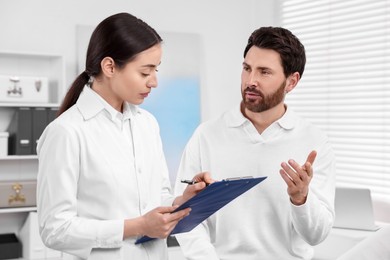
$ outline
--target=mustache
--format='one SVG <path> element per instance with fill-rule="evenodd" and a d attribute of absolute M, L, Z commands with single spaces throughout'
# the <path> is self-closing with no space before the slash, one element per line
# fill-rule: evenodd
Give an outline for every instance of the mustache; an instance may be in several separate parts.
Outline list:
<path fill-rule="evenodd" d="M 260 95 L 262 97 L 264 97 L 263 93 L 256 89 L 252 87 L 246 87 L 244 91 L 244 93 L 252 93 Z"/>

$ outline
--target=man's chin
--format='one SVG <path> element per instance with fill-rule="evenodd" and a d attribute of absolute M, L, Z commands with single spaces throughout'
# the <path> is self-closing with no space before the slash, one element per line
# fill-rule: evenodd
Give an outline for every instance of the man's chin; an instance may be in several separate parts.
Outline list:
<path fill-rule="evenodd" d="M 259 113 L 257 112 L 262 112 L 263 110 L 261 106 L 260 108 L 260 106 L 253 103 L 244 102 L 244 107 L 248 110 L 252 112 Z"/>

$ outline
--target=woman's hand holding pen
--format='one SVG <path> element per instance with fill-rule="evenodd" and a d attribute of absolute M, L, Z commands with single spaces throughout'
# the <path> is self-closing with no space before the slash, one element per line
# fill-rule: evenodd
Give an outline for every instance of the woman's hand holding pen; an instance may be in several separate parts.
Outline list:
<path fill-rule="evenodd" d="M 180 205 L 182 204 L 194 196 L 201 191 L 208 185 L 214 182 L 214 180 L 213 180 L 208 172 L 204 172 L 196 175 L 194 177 L 191 181 L 185 181 L 185 183 L 189 184 L 184 191 L 182 196 L 178 196 L 174 201 L 173 205 Z"/>

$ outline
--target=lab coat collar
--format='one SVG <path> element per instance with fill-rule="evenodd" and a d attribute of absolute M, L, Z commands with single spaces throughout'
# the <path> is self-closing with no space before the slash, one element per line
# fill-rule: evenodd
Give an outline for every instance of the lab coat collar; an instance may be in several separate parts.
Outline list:
<path fill-rule="evenodd" d="M 94 117 L 103 110 L 106 110 L 112 119 L 117 117 L 118 113 L 123 114 L 116 110 L 110 105 L 99 95 L 93 90 L 89 86 L 85 85 L 76 103 L 84 119 L 88 120 Z M 123 115 L 124 118 L 131 118 L 142 111 L 135 105 L 125 102 L 124 106 Z"/>

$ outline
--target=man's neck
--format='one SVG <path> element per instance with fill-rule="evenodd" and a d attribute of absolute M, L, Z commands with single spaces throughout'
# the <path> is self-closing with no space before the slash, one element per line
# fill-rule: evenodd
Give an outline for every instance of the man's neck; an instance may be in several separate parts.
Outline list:
<path fill-rule="evenodd" d="M 249 110 L 244 107 L 243 102 L 241 105 L 241 111 L 244 116 L 250 120 L 260 134 L 273 123 L 279 119 L 283 116 L 286 110 L 286 107 L 283 102 L 278 105 L 268 110 L 261 112 L 253 112 Z"/>

